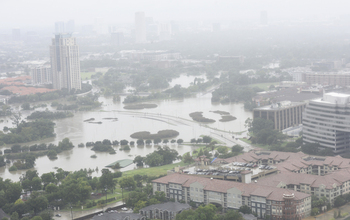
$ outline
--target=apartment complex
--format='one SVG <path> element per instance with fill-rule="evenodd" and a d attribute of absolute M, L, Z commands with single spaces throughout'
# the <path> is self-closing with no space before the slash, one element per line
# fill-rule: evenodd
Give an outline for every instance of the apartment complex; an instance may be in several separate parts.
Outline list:
<path fill-rule="evenodd" d="M 299 219 L 309 216 L 311 209 L 311 195 L 283 188 L 260 185 L 253 183 L 243 183 L 228 181 L 212 179 L 175 173 L 152 181 L 153 187 L 153 192 L 159 191 L 163 191 L 167 197 L 176 201 L 184 201 L 188 203 L 191 201 L 201 204 L 209 204 L 211 203 L 221 205 L 224 210 L 233 209 L 239 209 L 242 205 L 246 205 L 252 208 L 253 212 L 257 214 L 260 219 L 267 215 L 271 216 L 274 219 Z"/>
<path fill-rule="evenodd" d="M 331 93 L 327 93 L 321 98 L 310 101 L 303 114 L 303 139 L 304 143 L 318 143 L 323 147 L 332 149 L 336 153 L 341 153 L 349 150 L 350 146 L 350 94 Z"/>
<path fill-rule="evenodd" d="M 260 165 L 262 164 L 275 166 L 279 172 L 278 174 L 266 176 L 257 180 L 257 185 L 263 185 L 284 188 L 301 192 L 314 195 L 320 198 L 324 196 L 332 203 L 336 197 L 350 192 L 350 159 L 344 158 L 338 156 L 330 157 L 310 156 L 301 152 L 296 153 L 272 151 L 251 151 L 235 157 L 225 159 L 227 163 L 239 162 L 252 163 Z"/>
<path fill-rule="evenodd" d="M 40 67 L 35 67 L 31 69 L 31 72 L 32 84 L 37 85 L 44 84 L 48 84 L 52 83 L 52 78 L 51 67 L 45 66 L 38 66 Z"/>
<path fill-rule="evenodd" d="M 51 67 L 53 87 L 55 89 L 59 89 L 66 88 L 70 91 L 72 89 L 80 90 L 81 88 L 80 62 L 79 57 L 79 49 L 76 43 L 76 39 L 69 34 L 56 34 L 52 41 L 52 45 L 50 46 L 51 60 Z"/>
<path fill-rule="evenodd" d="M 270 105 L 257 108 L 256 107 L 253 111 L 253 119 L 258 118 L 262 118 L 273 121 L 274 125 L 274 129 L 278 130 L 282 130 L 292 126 L 298 125 L 302 123 L 302 112 L 303 112 L 306 105 L 306 103 L 302 102 L 300 102 L 280 101 L 282 102 L 275 103 Z"/>

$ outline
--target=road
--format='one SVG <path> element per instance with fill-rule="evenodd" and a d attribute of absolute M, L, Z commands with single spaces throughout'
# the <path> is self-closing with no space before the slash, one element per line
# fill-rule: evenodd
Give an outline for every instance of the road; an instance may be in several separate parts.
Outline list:
<path fill-rule="evenodd" d="M 232 146 L 238 144 L 244 147 L 244 151 L 247 152 L 255 148 L 255 147 L 236 138 L 240 138 L 243 137 L 243 134 L 241 135 L 232 134 L 231 132 L 223 131 L 218 130 L 214 128 L 212 128 L 206 124 L 202 124 L 198 122 L 182 118 L 175 116 L 163 114 L 153 113 L 149 113 L 130 111 L 116 111 L 121 114 L 132 115 L 135 117 L 147 117 L 147 118 L 152 120 L 163 121 L 169 123 L 184 125 L 193 126 L 200 126 L 205 128 L 208 129 L 211 137 L 216 139 L 228 146 Z M 236 136 L 233 139 L 232 136 Z"/>

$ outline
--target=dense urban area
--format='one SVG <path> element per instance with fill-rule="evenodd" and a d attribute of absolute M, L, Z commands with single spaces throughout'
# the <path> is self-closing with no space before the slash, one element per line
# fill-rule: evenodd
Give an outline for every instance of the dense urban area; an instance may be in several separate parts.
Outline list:
<path fill-rule="evenodd" d="M 215 219 L 246 220 L 350 219 L 350 64 L 350 16 L 276 20 L 268 11 L 262 10 L 252 19 L 246 21 L 218 22 L 161 21 L 146 11 L 135 12 L 131 23 L 113 23 L 96 17 L 93 24 L 82 24 L 73 20 L 55 21 L 50 27 L 0 28 L 0 220 L 24 220 L 79 219 L 108 220 L 112 219 L 135 220 L 157 219 L 172 220 L 211 220 Z"/>

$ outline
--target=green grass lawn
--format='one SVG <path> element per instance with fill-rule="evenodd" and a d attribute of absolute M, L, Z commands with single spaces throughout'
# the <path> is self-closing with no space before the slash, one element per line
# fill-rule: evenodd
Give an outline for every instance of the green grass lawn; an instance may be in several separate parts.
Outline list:
<path fill-rule="evenodd" d="M 264 90 L 269 90 L 269 86 L 272 85 L 276 86 L 277 84 L 278 86 L 279 82 L 270 82 L 266 83 L 263 83 L 251 84 L 248 86 L 253 87 L 258 87 Z"/>
<path fill-rule="evenodd" d="M 179 162 L 179 163 L 170 164 L 162 166 L 156 167 L 145 168 L 141 168 L 133 170 L 123 172 L 123 177 L 128 176 L 133 176 L 137 174 L 141 175 L 156 176 L 167 174 L 167 170 L 170 170 L 174 168 L 175 167 L 179 166 L 181 167 L 187 165 L 183 162 Z"/>
<path fill-rule="evenodd" d="M 84 80 L 91 79 L 91 76 L 97 73 L 95 72 L 81 72 L 81 79 Z"/>

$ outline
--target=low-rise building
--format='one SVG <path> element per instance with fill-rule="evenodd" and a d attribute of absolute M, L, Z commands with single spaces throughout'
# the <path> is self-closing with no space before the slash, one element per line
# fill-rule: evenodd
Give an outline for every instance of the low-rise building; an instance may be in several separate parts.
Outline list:
<path fill-rule="evenodd" d="M 262 118 L 264 119 L 273 121 L 274 125 L 274 129 L 279 130 L 283 130 L 289 127 L 296 126 L 302 123 L 302 112 L 303 112 L 306 105 L 306 103 L 302 102 L 297 102 L 283 101 L 281 102 L 275 103 L 270 105 L 256 108 L 253 111 L 253 120 L 256 118 Z"/>
<path fill-rule="evenodd" d="M 190 205 L 184 203 L 174 202 L 165 202 L 167 203 L 157 204 L 151 205 L 144 208 L 140 209 L 140 214 L 143 216 L 147 217 L 147 219 L 157 219 L 168 220 L 175 219 L 177 214 L 178 214 L 185 210 L 189 210 L 190 209 Z"/>
<path fill-rule="evenodd" d="M 122 220 L 146 220 L 146 217 L 136 213 L 125 213 L 112 212 L 108 213 L 103 213 L 96 215 L 91 219 L 94 220 L 117 220 L 115 219 Z"/>
<path fill-rule="evenodd" d="M 167 198 L 188 203 L 192 201 L 198 204 L 212 204 L 221 205 L 224 210 L 233 209 L 238 209 L 244 205 L 250 206 L 252 210 L 260 218 L 270 215 L 274 219 L 300 219 L 310 215 L 311 207 L 311 195 L 283 188 L 260 185 L 253 183 L 244 183 L 220 180 L 206 178 L 181 174 L 172 174 L 152 181 L 153 187 L 153 192 L 159 191 L 163 191 Z"/>

